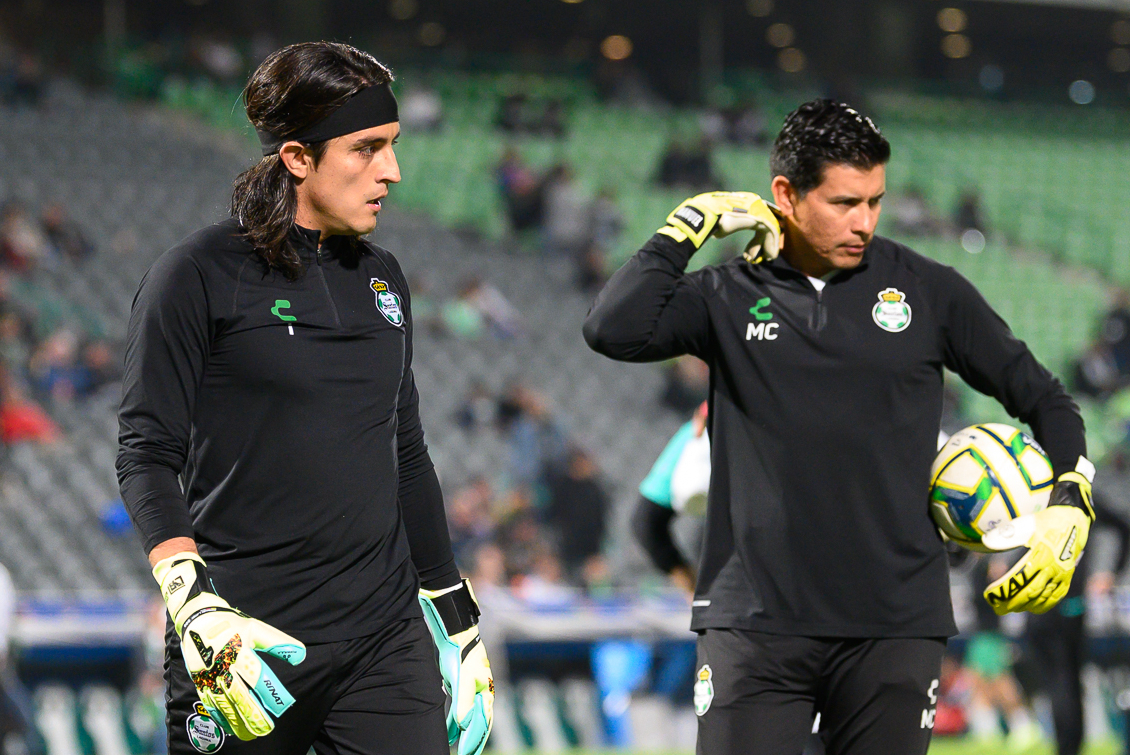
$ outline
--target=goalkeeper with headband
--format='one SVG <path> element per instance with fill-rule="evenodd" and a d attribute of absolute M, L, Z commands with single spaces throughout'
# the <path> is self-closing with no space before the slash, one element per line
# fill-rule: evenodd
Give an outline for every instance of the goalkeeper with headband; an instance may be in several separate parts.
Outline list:
<path fill-rule="evenodd" d="M 699 754 L 787 755 L 800 753 L 818 711 L 821 736 L 830 755 L 925 754 L 929 745 L 946 638 L 955 634 L 945 547 L 928 514 L 927 491 L 941 415 L 944 369 L 951 369 L 1029 426 L 1052 460 L 1057 479 L 1047 509 L 1016 521 L 999 548 L 1027 547 L 1014 569 L 985 592 L 995 611 L 1047 611 L 1065 594 L 1093 518 L 1083 424 L 1076 404 L 970 283 L 955 271 L 876 233 L 891 147 L 871 120 L 843 103 L 816 99 L 789 114 L 770 154 L 772 206 L 750 192 L 715 192 L 692 197 L 674 209 L 658 232 L 610 279 L 585 320 L 584 335 L 591 348 L 620 361 L 649 362 L 693 353 L 709 364 L 711 472 L 703 550 L 692 607 L 692 627 L 699 635 L 694 707 L 699 717 Z M 711 238 L 744 229 L 754 232 L 742 258 L 687 274 L 688 260 Z"/>
<path fill-rule="evenodd" d="M 493 717 L 493 680 L 477 627 L 479 611 L 472 589 L 455 567 L 438 479 L 425 444 L 413 371 L 413 307 L 404 274 L 393 254 L 361 238 L 375 229 L 383 200 L 401 177 L 393 148 L 400 131 L 390 71 L 373 57 L 348 45 L 322 42 L 292 45 L 274 53 L 254 72 L 244 92 L 247 114 L 258 133 L 264 157 L 235 180 L 231 219 L 200 230 L 161 256 L 145 274 L 134 302 L 128 329 L 117 466 L 122 497 L 140 533 L 169 612 L 165 668 L 169 752 L 173 755 L 220 752 L 291 755 L 348 753 L 446 755 L 455 743 L 461 755 L 478 755 L 484 748 Z"/>

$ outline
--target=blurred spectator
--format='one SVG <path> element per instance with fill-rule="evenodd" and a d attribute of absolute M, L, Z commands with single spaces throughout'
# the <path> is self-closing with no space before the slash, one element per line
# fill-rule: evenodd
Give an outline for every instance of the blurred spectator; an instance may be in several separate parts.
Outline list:
<path fill-rule="evenodd" d="M 400 97 L 399 106 L 400 121 L 403 126 L 417 132 L 432 132 L 441 128 L 443 124 L 443 104 L 439 94 L 425 83 L 419 83 L 407 87 Z"/>
<path fill-rule="evenodd" d="M 501 548 L 495 542 L 487 542 L 478 546 L 473 553 L 473 566 L 471 577 L 477 595 L 481 600 L 488 594 L 506 589 L 508 581 L 506 569 L 505 556 Z"/>
<path fill-rule="evenodd" d="M 33 442 L 52 443 L 61 435 L 59 429 L 40 407 L 25 397 L 16 382 L 10 379 L 6 369 L 0 364 L 0 440 L 5 446 L 20 442 Z"/>
<path fill-rule="evenodd" d="M 606 516 L 610 506 L 610 499 L 598 477 L 597 467 L 591 456 L 578 447 L 569 452 L 563 469 L 550 467 L 546 477 L 550 498 L 546 520 L 555 529 L 560 545 L 560 556 L 566 572 L 574 582 L 584 581 L 584 568 L 597 568 L 588 562 L 599 555 L 606 530 Z"/>
<path fill-rule="evenodd" d="M 552 98 L 546 104 L 536 129 L 541 135 L 562 138 L 565 134 L 565 111 L 564 104 L 560 99 Z"/>
<path fill-rule="evenodd" d="M 565 606 L 573 604 L 579 596 L 575 590 L 564 583 L 561 563 L 551 548 L 543 542 L 535 552 L 530 571 L 518 579 L 514 590 L 517 597 L 529 604 L 542 607 Z"/>
<path fill-rule="evenodd" d="M 49 256 L 51 249 L 50 244 L 46 236 L 22 203 L 13 200 L 5 204 L 0 214 L 0 265 L 19 272 L 29 270 Z"/>
<path fill-rule="evenodd" d="M 1130 293 L 1120 288 L 1116 293 L 1111 308 L 1104 316 L 1098 328 L 1098 337 L 1074 363 L 1072 367 L 1074 389 L 1081 393 L 1098 398 L 1105 398 L 1126 385 L 1130 374 Z"/>
<path fill-rule="evenodd" d="M 1107 349 L 1119 373 L 1124 376 L 1130 374 L 1130 293 L 1125 289 L 1119 289 L 1115 295 L 1115 299 L 1111 308 L 1104 316 L 1099 328 L 1100 339 Z"/>
<path fill-rule="evenodd" d="M 474 299 L 477 288 L 479 284 L 478 279 L 471 279 L 463 284 L 458 294 L 455 298 L 444 303 L 441 309 L 441 319 L 444 330 L 455 337 L 466 340 L 475 340 L 481 336 L 485 325 L 485 320 Z"/>
<path fill-rule="evenodd" d="M 770 136 L 767 130 L 767 120 L 755 101 L 750 101 L 745 106 L 732 111 L 729 115 L 729 138 L 731 142 L 741 145 L 759 147 L 766 147 L 770 141 Z"/>
<path fill-rule="evenodd" d="M 592 204 L 591 211 L 591 241 L 605 251 L 614 249 L 624 229 L 624 218 L 617 199 L 616 190 L 611 185 L 606 185 L 601 188 Z"/>
<path fill-rule="evenodd" d="M 455 415 L 455 423 L 465 431 L 472 432 L 489 425 L 493 422 L 495 414 L 495 400 L 483 382 L 479 380 L 473 380 L 469 391 L 456 410 Z"/>
<path fill-rule="evenodd" d="M 897 194 L 886 201 L 892 220 L 893 233 L 916 237 L 940 234 L 943 222 L 933 214 L 922 191 L 916 186 L 911 185 L 906 187 L 901 194 Z"/>
<path fill-rule="evenodd" d="M 527 97 L 523 94 L 511 94 L 503 98 L 500 104 L 496 124 L 501 130 L 514 134 L 518 133 L 524 130 L 526 116 L 525 115 Z"/>
<path fill-rule="evenodd" d="M 971 672 L 964 668 L 956 658 L 948 654 L 943 657 L 934 723 L 934 736 L 955 736 L 965 733 L 968 727 L 965 711 L 970 701 L 974 682 Z"/>
<path fill-rule="evenodd" d="M 533 570 L 538 549 L 543 546 L 544 538 L 530 503 L 530 496 L 526 488 L 514 488 L 508 494 L 511 501 L 511 510 L 500 526 L 496 542 L 503 548 L 507 569 L 513 583 L 520 581 L 521 577 Z"/>
<path fill-rule="evenodd" d="M 34 352 L 28 365 L 33 387 L 42 394 L 48 395 L 56 402 L 67 402 L 78 396 L 86 394 L 91 387 L 91 376 L 89 370 L 79 361 L 78 338 L 73 332 L 65 328 L 60 328 L 43 341 Z"/>
<path fill-rule="evenodd" d="M 1098 551 L 1088 552 L 1088 557 L 1081 560 L 1066 595 L 1048 612 L 1028 616 L 1027 633 L 1033 663 L 1038 672 L 1041 687 L 1046 690 L 1051 702 L 1058 755 L 1079 755 L 1084 735 L 1083 693 L 1081 675 L 1087 655 L 1085 630 L 1088 606 L 1104 600 L 1109 601 L 1112 588 L 1130 558 L 1130 524 L 1119 514 L 1103 488 L 1096 486 L 1094 496 L 1096 518 L 1091 533 L 1092 538 L 1100 529 L 1113 530 L 1117 540 L 1117 555 L 1107 568 L 1096 570 L 1094 566 Z"/>
<path fill-rule="evenodd" d="M 42 228 L 56 256 L 76 262 L 83 261 L 94 253 L 95 249 L 78 224 L 67 216 L 64 206 L 60 203 L 53 203 L 44 210 L 42 218 Z"/>
<path fill-rule="evenodd" d="M 477 277 L 472 277 L 466 281 L 461 290 L 459 298 L 473 308 L 495 335 L 501 338 L 513 337 L 522 331 L 520 314 L 517 310 L 496 287 Z"/>
<path fill-rule="evenodd" d="M 687 354 L 668 363 L 664 390 L 660 399 L 660 404 L 681 414 L 689 414 L 708 398 L 709 386 L 709 369 L 703 361 Z"/>
<path fill-rule="evenodd" d="M 551 98 L 544 100 L 531 98 L 523 93 L 515 93 L 503 97 L 499 104 L 498 114 L 496 118 L 496 125 L 500 130 L 513 134 L 533 134 L 561 138 L 565 133 L 565 105 L 559 98 Z"/>
<path fill-rule="evenodd" d="M 8 309 L 0 315 L 0 360 L 7 369 L 11 378 L 22 381 L 26 372 L 31 353 L 31 333 L 30 326 L 15 309 Z"/>
<path fill-rule="evenodd" d="M 533 170 L 526 165 L 515 148 L 508 147 L 495 171 L 496 179 L 505 203 L 512 228 L 516 231 L 521 231 L 538 226 L 542 223 L 543 209 L 542 181 Z"/>
<path fill-rule="evenodd" d="M 728 139 L 728 124 L 725 115 L 719 107 L 708 107 L 701 111 L 696 119 L 699 130 L 704 137 L 714 144 Z"/>
<path fill-rule="evenodd" d="M 1013 674 L 1015 646 L 1000 632 L 1000 619 L 985 600 L 976 600 L 978 629 L 966 646 L 965 664 L 971 673 L 973 683 L 967 712 L 971 733 L 976 739 L 994 741 L 1001 737 L 999 718 L 1004 715 L 1008 730 L 1008 747 L 1021 751 L 1037 742 L 1043 737 L 1024 701 L 1020 687 Z M 979 596 L 989 584 L 1003 576 L 1011 566 L 1009 554 L 993 554 L 982 557 L 974 567 L 972 574 L 973 593 Z"/>
<path fill-rule="evenodd" d="M 954 216 L 954 222 L 959 234 L 969 230 L 975 230 L 984 235 L 988 233 L 981 206 L 980 196 L 976 189 L 968 188 L 961 194 Z"/>
<path fill-rule="evenodd" d="M 192 38 L 189 43 L 189 59 L 216 81 L 222 83 L 233 83 L 246 72 L 242 55 L 230 39 L 213 36 L 199 35 Z"/>
<path fill-rule="evenodd" d="M 1123 377 L 1114 358 L 1106 344 L 1100 341 L 1093 343 L 1072 365 L 1072 388 L 1077 392 L 1096 398 L 1106 398 L 1121 386 Z"/>
<path fill-rule="evenodd" d="M 519 384 L 511 384 L 499 402 L 499 424 L 509 446 L 509 475 L 513 484 L 520 486 L 532 486 L 540 481 L 548 468 L 564 458 L 567 448 L 566 436 L 541 395 Z"/>
<path fill-rule="evenodd" d="M 575 279 L 578 289 L 586 294 L 594 295 L 600 291 L 608 279 L 608 275 L 606 271 L 606 258 L 601 246 L 594 244 L 579 256 L 576 267 Z"/>
<path fill-rule="evenodd" d="M 706 190 L 719 187 L 720 183 L 714 174 L 711 159 L 710 143 L 706 137 L 701 137 L 693 144 L 688 146 L 675 139 L 671 141 L 659 164 L 656 179 L 659 184 L 666 187 L 694 190 Z"/>
<path fill-rule="evenodd" d="M 587 247 L 592 236 L 592 226 L 589 201 L 576 179 L 571 167 L 566 164 L 558 164 L 548 174 L 544 187 L 544 219 L 547 252 L 575 259 Z"/>
<path fill-rule="evenodd" d="M 620 105 L 628 108 L 649 109 L 662 106 L 662 101 L 651 87 L 642 71 L 632 60 L 613 61 L 605 59 L 601 61 L 596 73 L 596 84 L 601 98 L 610 103 Z"/>
<path fill-rule="evenodd" d="M 8 93 L 7 104 L 16 107 L 36 107 L 40 102 L 44 86 L 44 75 L 38 55 L 25 51 L 17 54 L 14 73 Z"/>
<path fill-rule="evenodd" d="M 476 477 L 452 496 L 448 505 L 448 518 L 452 544 L 457 560 L 461 563 L 467 563 L 471 554 L 478 546 L 487 541 L 494 535 L 495 525 L 491 509 L 494 495 L 490 483 L 481 477 Z"/>
<path fill-rule="evenodd" d="M 86 382 L 85 394 L 93 394 L 105 386 L 115 384 L 120 380 L 122 372 L 120 360 L 107 342 L 100 340 L 92 340 L 84 345 L 81 352 L 80 369 L 85 370 Z"/>

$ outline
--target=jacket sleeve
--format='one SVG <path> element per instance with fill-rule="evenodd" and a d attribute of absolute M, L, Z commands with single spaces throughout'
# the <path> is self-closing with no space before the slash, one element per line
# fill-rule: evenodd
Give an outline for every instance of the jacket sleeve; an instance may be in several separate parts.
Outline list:
<path fill-rule="evenodd" d="M 994 311 L 972 284 L 950 267 L 943 274 L 944 301 L 943 306 L 945 364 L 968 382 L 973 388 L 1000 401 L 1010 415 L 1029 425 L 1051 460 L 1056 477 L 1075 468 L 1080 456 L 1086 456 L 1086 446 L 1084 424 L 1078 408 L 1061 383 L 1050 371 L 1038 362 L 1025 343 L 1016 338 L 1002 318 Z"/>
<path fill-rule="evenodd" d="M 690 353 L 703 358 L 708 348 L 710 329 L 706 299 L 696 281 L 684 273 L 694 248 L 690 241 L 678 242 L 662 234 L 656 234 L 623 266 L 615 273 L 597 297 L 584 323 L 583 332 L 586 341 L 592 349 L 613 359 L 634 362 L 658 361 Z"/>
<path fill-rule="evenodd" d="M 141 536 L 147 553 L 158 544 L 174 537 L 193 537 L 193 530 L 179 478 L 187 457 L 194 406 L 212 343 L 213 334 L 203 273 L 191 257 L 169 253 L 157 260 L 143 278 L 133 303 L 127 332 L 121 406 L 119 413 L 119 448 L 116 465 L 122 500 Z"/>
<path fill-rule="evenodd" d="M 397 408 L 398 497 L 412 559 L 425 589 L 441 589 L 459 583 L 460 574 L 456 565 L 448 528 L 442 490 L 424 438 L 424 433 L 419 413 L 419 397 L 412 368 L 413 348 L 413 330 L 410 299 L 407 284 L 401 275 L 402 289 L 405 293 L 405 358 Z"/>

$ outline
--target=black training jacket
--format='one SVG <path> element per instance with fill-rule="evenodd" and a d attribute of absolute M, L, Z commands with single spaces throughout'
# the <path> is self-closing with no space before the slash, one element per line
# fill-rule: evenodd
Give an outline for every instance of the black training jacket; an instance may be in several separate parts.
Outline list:
<path fill-rule="evenodd" d="M 412 369 L 412 323 L 408 287 L 398 263 L 387 250 L 346 237 L 330 237 L 317 249 L 318 232 L 293 228 L 290 238 L 307 268 L 293 283 L 261 261 L 231 220 L 204 228 L 161 256 L 145 274 L 134 302 L 128 330 L 117 467 L 123 500 L 144 540 L 146 551 L 172 537 L 194 537 L 219 594 L 236 607 L 306 642 L 331 642 L 368 635 L 396 620 L 421 615 L 416 596 L 419 571 L 428 587 L 458 583 L 440 491 L 424 439 Z"/>
<path fill-rule="evenodd" d="M 936 452 L 943 393 L 943 367 L 952 369 L 978 390 L 997 398 L 1012 415 L 1029 424 L 1059 473 L 1072 469 L 1085 450 L 1083 423 L 1073 400 L 961 274 L 885 238 L 874 238 L 858 268 L 834 275 L 820 294 L 806 277 L 781 260 L 754 266 L 741 259 L 684 275 L 694 245 L 657 234 L 612 277 L 593 305 L 584 325 L 585 338 L 593 349 L 617 360 L 647 362 L 691 353 L 711 367 L 710 421 L 712 472 L 704 549 L 693 608 L 692 629 L 736 628 L 773 633 L 837 637 L 937 637 L 955 634 L 945 551 L 927 511 L 928 472 Z"/>

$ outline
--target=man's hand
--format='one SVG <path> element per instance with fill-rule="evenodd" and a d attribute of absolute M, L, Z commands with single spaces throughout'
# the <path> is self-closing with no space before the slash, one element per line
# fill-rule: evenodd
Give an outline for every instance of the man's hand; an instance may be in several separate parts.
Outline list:
<path fill-rule="evenodd" d="M 684 201 L 667 217 L 667 224 L 657 231 L 679 242 L 690 239 L 697 251 L 712 234 L 720 238 L 737 231 L 749 229 L 754 231 L 754 236 L 743 253 L 751 263 L 774 259 L 778 255 L 780 244 L 780 224 L 770 207 L 759 195 L 749 192 L 711 192 L 698 195 Z"/>
<path fill-rule="evenodd" d="M 1025 611 L 1040 614 L 1052 609 L 1067 593 L 1075 568 L 1086 544 L 1094 515 L 1091 500 L 1091 481 L 1094 467 L 1082 456 L 1076 470 L 1059 476 L 1053 488 L 1048 507 L 1038 513 L 1021 516 L 990 531 L 983 536 L 982 543 L 996 552 L 1026 546 L 1029 550 L 1004 576 L 990 584 L 984 592 L 984 597 L 997 614 Z"/>
<path fill-rule="evenodd" d="M 457 755 L 481 755 L 493 724 L 494 685 L 489 663 L 477 626 L 479 609 L 469 581 L 463 580 L 459 585 L 439 591 L 420 590 L 419 598 L 425 619 L 439 652 L 440 669 L 446 688 L 452 699 L 448 715 L 449 745 L 458 741 Z"/>
<path fill-rule="evenodd" d="M 678 565 L 671 570 L 670 577 L 673 583 L 688 596 L 693 598 L 696 583 L 696 579 L 691 567 L 686 565 Z"/>
<path fill-rule="evenodd" d="M 300 641 L 233 608 L 216 594 L 206 573 L 204 561 L 196 553 L 182 552 L 159 561 L 153 570 L 181 643 L 184 661 L 202 703 L 209 714 L 226 732 L 246 741 L 271 733 L 275 724 L 266 711 L 278 718 L 295 700 L 255 652 L 262 651 L 295 665 L 304 661 L 306 649 Z"/>

